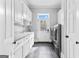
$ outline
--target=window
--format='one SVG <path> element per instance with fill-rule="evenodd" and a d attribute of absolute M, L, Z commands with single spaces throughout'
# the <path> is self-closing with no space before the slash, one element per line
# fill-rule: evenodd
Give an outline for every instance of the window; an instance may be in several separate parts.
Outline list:
<path fill-rule="evenodd" d="M 37 16 L 37 18 L 40 22 L 40 30 L 42 31 L 46 31 L 47 29 L 47 21 L 49 17 L 49 14 L 47 13 L 38 13 Z"/>
<path fill-rule="evenodd" d="M 49 14 L 47 13 L 38 13 L 37 15 L 37 19 L 40 20 L 48 20 L 49 16 Z"/>

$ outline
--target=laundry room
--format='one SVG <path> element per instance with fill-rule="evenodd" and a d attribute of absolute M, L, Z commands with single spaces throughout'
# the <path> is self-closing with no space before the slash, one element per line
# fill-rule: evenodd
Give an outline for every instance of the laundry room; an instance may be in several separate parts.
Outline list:
<path fill-rule="evenodd" d="M 79 23 L 78 25 L 79 19 L 79 9 L 78 4 L 79 6 L 79 1 L 77 0 L 0 0 L 0 58 L 70 58 L 79 57 L 79 44 L 79 39 L 78 41 L 79 35 L 78 37 L 79 31 L 79 27 L 78 29 Z"/>

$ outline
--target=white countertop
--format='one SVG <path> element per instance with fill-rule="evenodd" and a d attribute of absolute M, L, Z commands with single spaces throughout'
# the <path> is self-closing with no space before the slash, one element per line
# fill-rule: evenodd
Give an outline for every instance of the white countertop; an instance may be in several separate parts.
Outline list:
<path fill-rule="evenodd" d="M 23 32 L 25 33 L 20 33 L 16 35 L 16 33 L 14 37 L 15 39 L 16 40 L 17 40 L 21 38 L 26 37 L 33 34 L 35 32 Z"/>

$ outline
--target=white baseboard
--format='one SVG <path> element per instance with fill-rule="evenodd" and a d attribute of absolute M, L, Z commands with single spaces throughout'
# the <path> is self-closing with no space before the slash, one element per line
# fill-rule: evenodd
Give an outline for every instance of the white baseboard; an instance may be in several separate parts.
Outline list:
<path fill-rule="evenodd" d="M 64 55 L 61 51 L 61 58 L 64 58 Z"/>

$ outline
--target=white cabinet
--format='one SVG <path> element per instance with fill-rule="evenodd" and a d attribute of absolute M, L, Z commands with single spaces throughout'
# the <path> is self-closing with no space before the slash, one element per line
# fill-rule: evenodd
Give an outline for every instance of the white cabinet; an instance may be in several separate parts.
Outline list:
<path fill-rule="evenodd" d="M 25 3 L 23 3 L 23 7 L 24 5 L 23 9 L 23 13 L 24 19 L 26 19 L 28 21 L 32 21 L 32 12 L 31 11 Z"/>
<path fill-rule="evenodd" d="M 30 45 L 30 49 L 34 44 L 34 35 L 33 33 L 30 37 L 29 43 Z"/>
<path fill-rule="evenodd" d="M 27 39 L 27 37 L 24 39 L 28 40 L 23 46 L 23 57 L 27 56 L 30 52 L 32 48 L 32 47 L 34 44 L 34 36 L 33 38 L 34 34 L 31 34 Z"/>
<path fill-rule="evenodd" d="M 31 11 L 25 3 L 24 0 L 15 0 L 14 4 L 15 2 L 14 7 L 14 19 L 15 17 L 14 22 L 14 26 L 15 30 L 14 28 L 15 33 L 17 33 L 20 32 L 18 33 L 25 31 L 25 26 L 28 26 L 28 23 L 29 25 L 32 20 L 32 12 Z"/>
<path fill-rule="evenodd" d="M 11 7 L 11 0 L 7 0 L 9 1 L 6 1 L 6 20 L 5 18 L 6 22 L 6 38 L 9 39 L 7 38 L 11 37 L 12 33 L 11 34 L 12 26 L 12 20 L 11 16 L 12 18 Z"/>
<path fill-rule="evenodd" d="M 31 49 L 33 44 L 30 44 L 33 43 L 34 40 L 32 40 L 29 38 L 35 39 L 30 36 L 32 35 L 33 37 L 34 34 L 29 34 L 29 36 L 27 32 L 24 33 L 25 29 L 25 26 L 29 25 L 26 23 L 30 23 L 32 20 L 32 15 L 31 17 L 32 13 L 28 7 L 25 3 L 24 0 L 15 0 L 14 3 L 15 3 L 14 6 L 15 4 L 14 9 L 14 18 L 15 16 L 14 23 L 14 34 L 15 32 L 14 37 L 14 41 L 16 41 L 16 44 L 14 44 L 13 48 L 14 46 L 13 51 L 13 56 L 11 56 L 15 58 L 18 57 L 23 57 L 27 56 L 30 51 L 30 49 Z M 28 35 L 28 36 L 27 37 L 27 35 Z M 15 55 L 14 56 L 14 54 L 15 54 Z"/>
<path fill-rule="evenodd" d="M 23 25 L 25 24 L 23 24 L 22 13 L 22 5 L 21 0 L 15 0 L 14 3 L 15 3 L 14 6 L 14 27 L 15 35 L 19 33 L 19 35 L 21 31 L 22 33 L 24 29 Z"/>
<path fill-rule="evenodd" d="M 79 0 L 62 0 L 63 4 L 62 7 L 63 5 L 64 17 L 64 27 L 63 25 L 64 31 L 63 33 L 64 37 L 63 35 L 64 42 L 63 40 L 64 45 L 63 43 L 64 48 L 63 51 L 64 49 L 63 56 L 65 58 L 79 58 Z"/>
<path fill-rule="evenodd" d="M 5 50 L 3 46 L 3 42 L 5 39 L 5 0 L 0 0 L 0 55 L 3 54 L 5 54 L 4 50 Z"/>
<path fill-rule="evenodd" d="M 30 48 L 29 39 L 23 46 L 23 57 L 27 56 L 30 50 Z"/>
<path fill-rule="evenodd" d="M 12 57 L 14 58 L 18 58 L 16 57 L 21 58 L 19 57 L 23 58 L 27 56 L 30 52 L 32 48 L 32 47 L 34 44 L 34 33 L 32 32 L 27 33 L 29 34 L 25 33 L 23 38 L 21 35 L 21 39 L 16 41 L 16 45 L 15 43 L 14 46 Z M 23 35 L 23 34 L 22 33 L 22 35 Z M 25 36 L 25 34 L 26 34 L 26 35 Z M 19 36 L 20 38 L 20 35 Z"/>
<path fill-rule="evenodd" d="M 18 47 L 20 48 L 18 49 L 14 52 L 14 58 L 22 58 L 22 47 Z"/>
<path fill-rule="evenodd" d="M 15 21 L 21 23 L 19 24 L 23 24 L 22 13 L 22 5 L 20 0 L 15 0 Z"/>
<path fill-rule="evenodd" d="M 0 55 L 9 55 L 9 57 L 13 57 L 16 58 L 17 56 L 17 58 L 21 57 L 25 57 L 29 52 L 32 47 L 33 44 L 30 44 L 34 41 L 32 40 L 30 40 L 31 35 L 35 35 L 33 34 L 29 34 L 29 38 L 27 35 L 29 33 L 25 32 L 24 33 L 25 26 L 23 25 L 25 25 L 23 21 L 26 20 L 30 23 L 32 21 L 31 17 L 32 19 L 32 13 L 28 7 L 27 4 L 24 3 L 24 0 L 0 0 L 0 29 L 1 27 L 0 32 Z M 16 38 L 17 35 L 19 39 Z M 16 41 L 15 45 L 13 42 L 15 42 Z M 28 37 L 27 39 L 25 38 Z M 19 36 L 20 35 L 22 36 Z"/>

